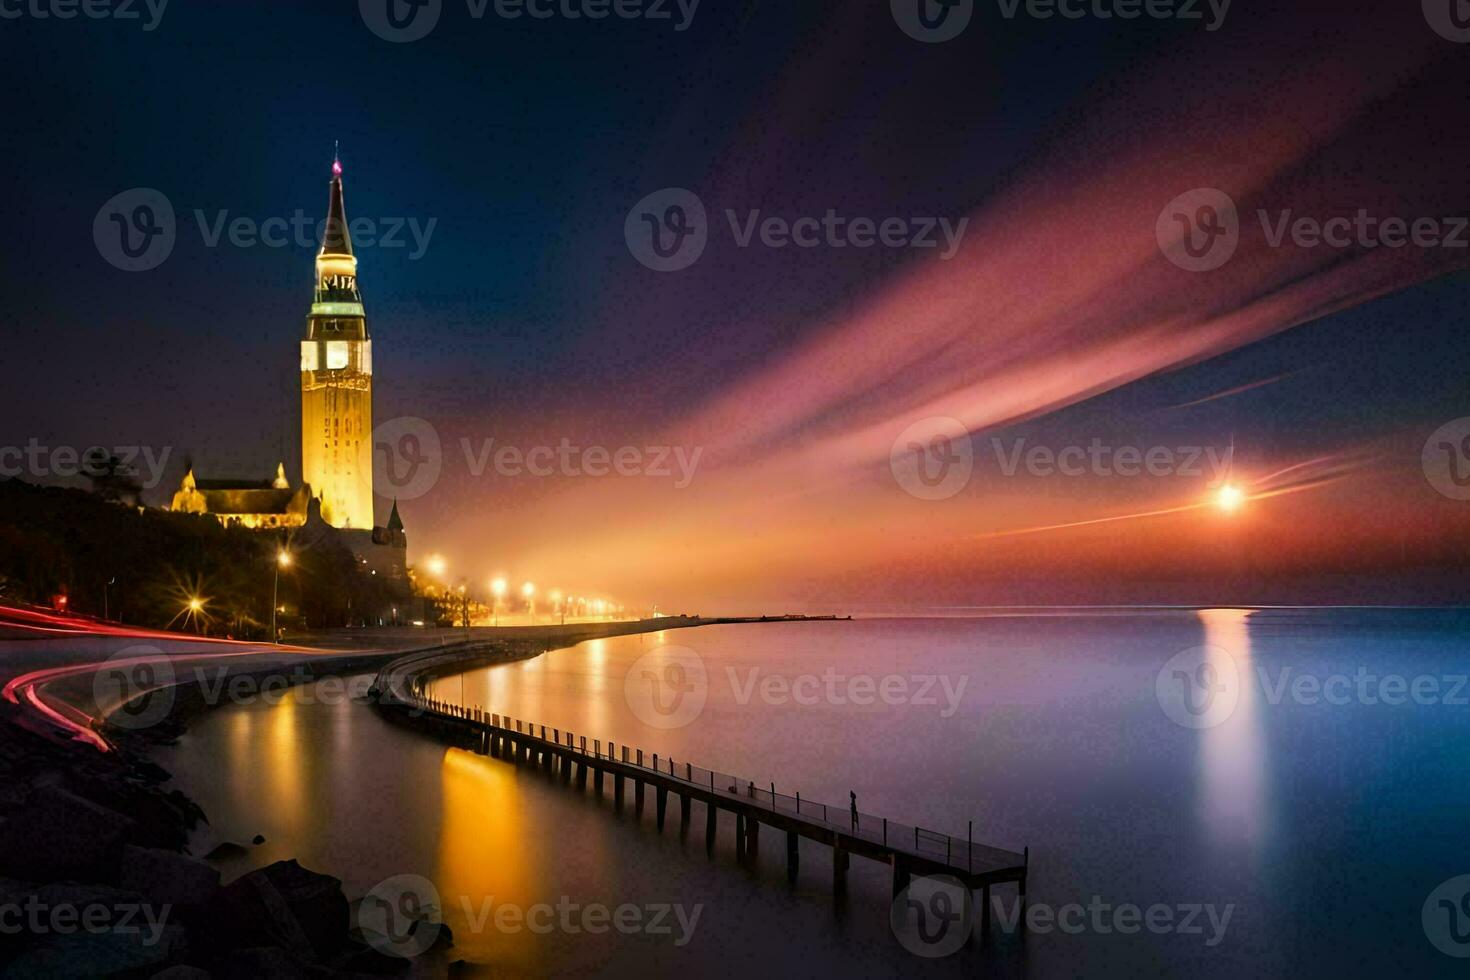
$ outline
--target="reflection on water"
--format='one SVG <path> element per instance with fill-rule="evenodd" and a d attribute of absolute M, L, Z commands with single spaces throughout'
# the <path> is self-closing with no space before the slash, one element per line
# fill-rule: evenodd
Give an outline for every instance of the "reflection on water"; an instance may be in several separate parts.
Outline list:
<path fill-rule="evenodd" d="M 717 627 L 669 634 L 668 641 L 696 650 L 709 669 L 709 700 L 693 724 L 666 732 L 648 728 L 624 700 L 624 675 L 657 638 L 616 638 L 444 681 L 441 693 L 497 711 L 786 786 L 813 800 L 844 802 L 851 788 L 867 811 L 962 834 L 972 818 L 977 839 L 1007 847 L 1031 846 L 1031 902 L 1234 905 L 1225 940 L 1207 948 L 1199 935 L 1041 931 L 932 962 L 915 960 L 888 931 L 889 869 L 855 858 L 845 899 L 832 898 L 830 851 L 803 844 L 798 881 L 786 883 L 782 846 L 767 834 L 755 869 L 735 864 L 731 823 L 721 822 L 715 857 L 705 856 L 702 811 L 683 835 L 674 805 L 665 831 L 602 798 L 533 769 L 453 750 L 385 721 L 366 705 L 323 701 L 316 685 L 268 702 L 222 708 L 198 720 L 178 745 L 158 752 L 224 840 L 268 839 L 226 874 L 288 857 L 343 878 L 352 897 L 395 875 L 421 874 L 435 883 L 460 956 L 497 975 L 693 976 L 738 974 L 999 976 L 1188 975 L 1198 978 L 1318 973 L 1442 975 L 1448 962 L 1423 940 L 1418 911 L 1430 889 L 1463 868 L 1463 813 L 1470 809 L 1470 783 L 1460 778 L 1470 734 L 1470 711 L 1450 706 L 1305 705 L 1267 700 L 1255 672 L 1463 675 L 1465 619 L 1427 614 L 1216 610 Z M 663 935 L 496 929 L 494 906 L 570 903 L 703 905 L 697 935 L 684 947 Z M 924 704 L 773 703 L 760 694 L 762 678 L 840 675 L 966 678 L 965 694 L 952 716 Z M 1194 730 L 1169 720 L 1156 695 L 1157 675 L 1173 655 L 1204 645 L 1231 657 L 1241 682 L 1237 707 L 1225 724 Z"/>
<path fill-rule="evenodd" d="M 494 915 L 495 904 L 508 903 L 524 907 L 541 900 L 534 885 L 541 876 L 533 871 L 524 822 L 528 816 L 516 803 L 514 768 L 453 748 L 445 752 L 440 768 L 443 800 L 437 871 L 432 877 L 440 891 L 444 920 L 457 938 L 457 955 L 519 973 L 534 973 L 541 964 L 537 937 L 527 932 L 498 936 L 493 943 L 485 931 L 472 929 L 472 925 Z"/>
<path fill-rule="evenodd" d="M 1221 724 L 1201 729 L 1201 819 L 1207 824 L 1214 839 L 1223 844 L 1237 841 L 1246 847 L 1253 861 L 1259 858 L 1265 818 L 1265 739 L 1262 723 L 1248 621 L 1252 613 L 1244 609 L 1212 609 L 1198 612 L 1205 629 L 1205 650 L 1217 677 L 1232 677 L 1237 698 L 1233 712 Z"/>

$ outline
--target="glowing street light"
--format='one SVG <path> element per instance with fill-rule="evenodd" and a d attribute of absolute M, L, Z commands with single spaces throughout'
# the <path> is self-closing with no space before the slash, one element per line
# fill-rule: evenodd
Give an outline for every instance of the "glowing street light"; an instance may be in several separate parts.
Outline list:
<path fill-rule="evenodd" d="M 498 626 L 498 612 L 500 600 L 507 593 L 507 580 L 503 577 L 498 577 L 490 582 L 490 588 L 492 595 L 492 605 L 493 625 Z"/>
<path fill-rule="evenodd" d="M 271 626 L 271 639 L 273 643 L 281 643 L 281 636 L 277 624 L 277 613 L 279 608 L 278 595 L 278 583 L 280 570 L 290 568 L 293 563 L 293 558 L 290 552 L 283 547 L 276 553 L 276 560 L 273 570 Z"/>
<path fill-rule="evenodd" d="M 533 626 L 535 622 L 535 613 L 534 598 L 536 590 L 534 584 L 529 581 L 523 584 L 522 593 L 527 602 L 529 615 Z"/>

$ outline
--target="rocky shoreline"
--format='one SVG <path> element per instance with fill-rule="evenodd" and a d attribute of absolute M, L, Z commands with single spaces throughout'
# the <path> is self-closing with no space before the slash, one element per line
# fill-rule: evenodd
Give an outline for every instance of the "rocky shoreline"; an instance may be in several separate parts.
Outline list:
<path fill-rule="evenodd" d="M 228 843 L 203 858 L 186 853 L 190 835 L 208 818 L 188 796 L 167 786 L 171 774 L 146 757 L 152 743 L 175 739 L 189 717 L 212 706 L 195 687 L 178 688 L 169 718 L 146 733 L 107 731 L 116 750 L 105 754 L 81 743 L 60 743 L 27 730 L 15 706 L 5 705 L 0 718 L 0 974 L 19 977 L 93 976 L 150 977 L 291 977 L 427 975 L 431 961 L 441 965 L 448 936 L 420 962 L 386 955 L 362 929 L 338 879 L 283 860 L 223 884 L 214 860 L 238 854 L 253 845 Z M 293 682 L 370 669 L 378 657 L 336 661 L 330 671 L 303 672 Z"/>

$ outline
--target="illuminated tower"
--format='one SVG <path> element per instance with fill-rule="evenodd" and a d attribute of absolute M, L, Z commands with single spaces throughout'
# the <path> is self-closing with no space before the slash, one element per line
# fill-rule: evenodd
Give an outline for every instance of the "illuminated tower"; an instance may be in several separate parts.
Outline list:
<path fill-rule="evenodd" d="M 321 500 L 322 518 L 335 527 L 371 530 L 375 524 L 372 479 L 371 346 L 356 275 L 356 264 L 345 214 L 340 159 L 334 159 L 328 213 L 321 247 L 316 260 L 316 289 L 301 348 L 302 422 L 302 467 L 304 480 Z"/>

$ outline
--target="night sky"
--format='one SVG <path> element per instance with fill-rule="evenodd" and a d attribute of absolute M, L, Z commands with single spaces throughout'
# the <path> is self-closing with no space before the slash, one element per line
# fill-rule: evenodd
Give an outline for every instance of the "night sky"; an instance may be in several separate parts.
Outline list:
<path fill-rule="evenodd" d="M 323 216 L 334 142 L 340 142 L 349 217 L 404 226 L 401 248 L 358 244 L 359 275 L 375 347 L 375 421 L 421 417 L 444 446 L 439 479 L 401 504 L 414 560 L 434 551 L 473 582 L 498 573 L 690 611 L 914 608 L 995 602 L 1461 601 L 1469 506 L 1434 490 L 1419 458 L 1431 432 L 1470 413 L 1470 247 L 1271 246 L 1256 213 L 1450 219 L 1468 214 L 1470 46 L 1441 38 L 1417 3 L 1236 3 L 1215 31 L 1205 21 L 1006 18 L 1002 3 L 980 3 L 959 38 L 927 45 L 904 34 L 886 2 L 703 0 L 685 31 L 672 20 L 475 19 L 463 0 L 447 0 L 427 38 L 393 44 L 371 31 L 357 2 L 169 2 L 159 21 L 35 17 L 35 0 L 5 0 L 0 21 L 5 245 L 0 445 L 148 446 L 171 453 L 153 502 L 164 503 L 190 457 L 204 476 L 269 477 L 279 458 L 299 474 L 297 344 L 311 297 L 313 245 L 209 244 L 199 222 Z M 993 445 L 1234 446 L 1231 478 L 1255 498 L 1235 515 L 1180 509 L 1209 498 L 1207 478 L 1004 475 Z M 938 249 L 739 246 L 724 213 L 970 219 L 956 255 Z M 698 446 L 701 466 L 688 488 L 657 477 L 475 476 L 461 446 Z M 638 263 L 623 232 L 639 199 L 667 187 L 689 188 L 709 210 L 709 247 L 691 268 L 662 274 Z M 1191 273 L 1162 255 L 1155 224 L 1171 200 L 1198 187 L 1224 190 L 1240 208 L 1240 248 L 1223 268 Z M 949 416 L 973 433 L 974 478 L 947 500 L 918 500 L 895 480 L 889 450 L 907 426 Z M 177 215 L 173 252 L 149 271 L 118 270 L 93 241 L 94 218 L 113 196 L 139 186 L 160 190 Z"/>

